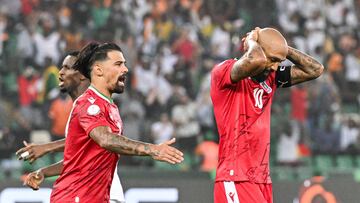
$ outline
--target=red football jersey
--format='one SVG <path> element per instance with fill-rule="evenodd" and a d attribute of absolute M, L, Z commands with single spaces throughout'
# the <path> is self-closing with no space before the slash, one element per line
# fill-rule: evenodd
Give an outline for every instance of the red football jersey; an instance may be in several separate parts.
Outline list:
<path fill-rule="evenodd" d="M 90 86 L 75 102 L 67 125 L 66 132 L 67 137 L 66 139 L 64 155 L 64 165 L 60 177 L 55 181 L 51 197 L 51 203 L 78 202 L 108 203 L 111 184 L 115 169 L 119 156 L 115 153 L 108 151 L 101 147 L 89 137 L 89 133 L 95 128 L 99 126 L 107 126 L 111 127 L 112 132 L 117 134 L 122 135 L 122 123 L 117 106 L 108 98 L 97 91 L 94 87 Z"/>
<path fill-rule="evenodd" d="M 215 66 L 211 74 L 211 88 L 210 92 L 212 101 L 220 139 L 219 150 L 219 158 L 216 177 L 216 181 L 248 181 L 256 183 L 271 183 L 269 168 L 270 138 L 270 118 L 272 98 L 276 89 L 275 76 L 275 72 L 272 72 L 264 82 L 260 83 L 254 81 L 250 78 L 244 79 L 236 83 L 232 83 L 230 77 L 231 69 L 236 60 L 231 58 Z"/>

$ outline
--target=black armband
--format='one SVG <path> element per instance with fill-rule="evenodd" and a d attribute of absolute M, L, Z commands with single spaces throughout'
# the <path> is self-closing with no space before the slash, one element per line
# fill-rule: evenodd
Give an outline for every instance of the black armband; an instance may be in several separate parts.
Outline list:
<path fill-rule="evenodd" d="M 283 88 L 286 87 L 290 87 L 291 85 L 291 73 L 290 75 L 291 66 L 279 66 L 276 72 L 275 78 L 277 87 Z"/>

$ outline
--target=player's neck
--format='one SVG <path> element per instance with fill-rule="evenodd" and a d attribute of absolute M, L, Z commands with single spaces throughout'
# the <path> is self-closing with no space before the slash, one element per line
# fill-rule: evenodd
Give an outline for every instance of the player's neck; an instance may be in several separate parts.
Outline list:
<path fill-rule="evenodd" d="M 111 98 L 111 94 L 110 92 L 105 86 L 97 84 L 98 83 L 91 83 L 91 86 L 95 88 L 98 92 L 108 98 Z"/>
<path fill-rule="evenodd" d="M 70 92 L 69 93 L 69 94 L 73 101 L 77 99 L 78 97 L 84 93 L 89 86 L 91 84 L 88 82 L 84 83 L 80 83 L 80 84 L 74 91 Z"/>

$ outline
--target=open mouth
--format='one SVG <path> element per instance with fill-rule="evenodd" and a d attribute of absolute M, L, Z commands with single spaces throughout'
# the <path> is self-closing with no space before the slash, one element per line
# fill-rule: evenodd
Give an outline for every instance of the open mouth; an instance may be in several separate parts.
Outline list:
<path fill-rule="evenodd" d="M 62 85 L 63 87 L 64 81 L 61 77 L 57 78 L 59 79 L 59 84 L 60 88 Z"/>
<path fill-rule="evenodd" d="M 119 76 L 118 80 L 118 84 L 121 86 L 125 86 L 126 76 L 127 75 L 123 75 Z"/>

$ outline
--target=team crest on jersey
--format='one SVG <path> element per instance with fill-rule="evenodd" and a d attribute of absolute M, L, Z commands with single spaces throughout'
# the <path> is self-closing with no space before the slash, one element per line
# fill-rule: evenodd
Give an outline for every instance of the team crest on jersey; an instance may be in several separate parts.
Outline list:
<path fill-rule="evenodd" d="M 272 91 L 272 88 L 266 84 L 265 80 L 264 82 L 261 82 L 260 85 L 269 95 Z"/>
<path fill-rule="evenodd" d="M 97 105 L 95 104 L 93 104 L 89 106 L 87 110 L 87 113 L 92 116 L 96 115 L 100 113 L 100 107 Z"/>

